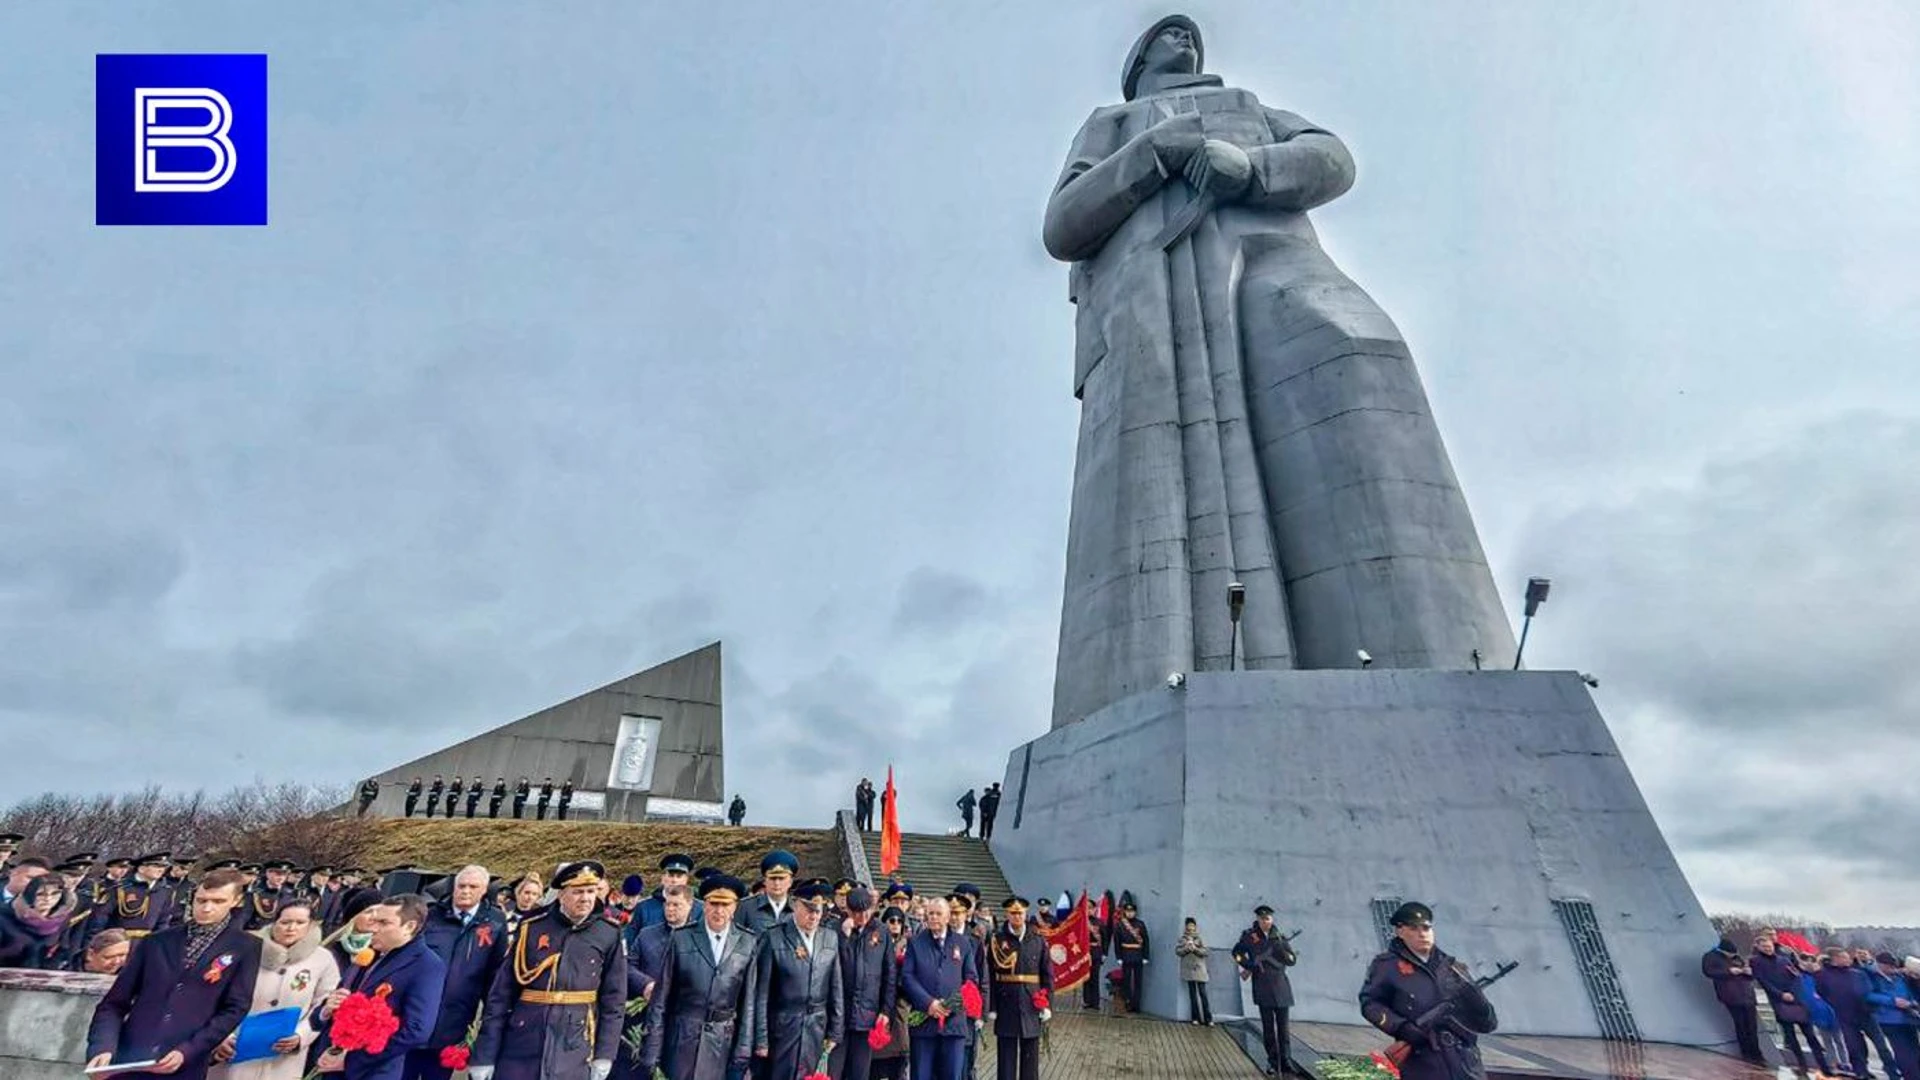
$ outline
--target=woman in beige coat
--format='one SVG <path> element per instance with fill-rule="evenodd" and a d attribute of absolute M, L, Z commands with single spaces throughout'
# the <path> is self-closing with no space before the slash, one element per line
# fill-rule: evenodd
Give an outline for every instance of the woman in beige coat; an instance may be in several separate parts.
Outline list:
<path fill-rule="evenodd" d="M 214 1051 L 213 1060 L 218 1063 L 208 1073 L 208 1080 L 303 1080 L 308 1049 L 319 1033 L 310 1024 L 312 1009 L 339 985 L 341 975 L 330 951 L 321 947 L 321 928 L 308 903 L 291 901 L 281 904 L 275 923 L 255 933 L 264 939 L 261 968 L 254 991 L 250 1015 L 291 1007 L 301 1008 L 303 1016 L 293 1035 L 274 1045 L 276 1056 L 229 1065 L 225 1063 L 235 1050 L 235 1036 L 231 1036 Z"/>

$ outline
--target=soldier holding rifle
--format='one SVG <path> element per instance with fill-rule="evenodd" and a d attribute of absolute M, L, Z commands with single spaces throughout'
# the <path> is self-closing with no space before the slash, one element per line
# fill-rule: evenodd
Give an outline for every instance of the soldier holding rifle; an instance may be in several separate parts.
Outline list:
<path fill-rule="evenodd" d="M 1260 1014 L 1263 1043 L 1268 1057 L 1267 1077 L 1282 1075 L 1311 1076 L 1291 1060 L 1288 1013 L 1294 1001 L 1287 969 L 1298 961 L 1291 944 L 1294 935 L 1280 935 L 1274 931 L 1273 908 L 1264 904 L 1254 908 L 1255 923 L 1242 933 L 1231 954 L 1241 970 L 1241 979 L 1251 981 L 1254 1000 Z"/>
<path fill-rule="evenodd" d="M 1470 978 L 1464 965 L 1436 947 L 1430 907 L 1411 901 L 1397 909 L 1391 919 L 1396 937 L 1387 951 L 1373 959 L 1359 997 L 1363 1017 L 1398 1041 L 1386 1053 L 1397 1065 L 1404 1080 L 1487 1080 L 1477 1045 L 1477 1037 L 1495 1031 L 1498 1017 L 1481 989 L 1514 968 L 1504 964 L 1497 975 L 1478 982 Z"/>

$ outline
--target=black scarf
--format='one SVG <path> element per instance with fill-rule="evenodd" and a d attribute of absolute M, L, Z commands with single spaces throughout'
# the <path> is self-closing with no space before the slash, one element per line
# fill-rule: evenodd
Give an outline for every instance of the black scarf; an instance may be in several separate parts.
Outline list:
<path fill-rule="evenodd" d="M 188 926 L 186 943 L 183 955 L 184 963 L 191 968 L 213 943 L 227 928 L 231 920 L 231 915 L 215 924 L 203 926 L 196 923 Z"/>

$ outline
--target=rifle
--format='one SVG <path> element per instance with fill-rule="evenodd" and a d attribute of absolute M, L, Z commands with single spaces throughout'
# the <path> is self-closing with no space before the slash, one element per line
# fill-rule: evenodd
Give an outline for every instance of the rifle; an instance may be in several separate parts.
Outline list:
<path fill-rule="evenodd" d="M 1413 1022 L 1415 1026 L 1423 1030 L 1429 1030 L 1457 1005 L 1460 996 L 1456 993 L 1443 998 L 1441 1002 L 1429 1009 Z M 1384 1056 L 1397 1069 L 1402 1068 L 1414 1049 L 1414 1045 L 1402 1039 L 1397 1039 L 1384 1051 Z M 1475 980 L 1470 985 L 1482 991 L 1518 968 L 1517 960 L 1498 965 L 1494 974 Z"/>

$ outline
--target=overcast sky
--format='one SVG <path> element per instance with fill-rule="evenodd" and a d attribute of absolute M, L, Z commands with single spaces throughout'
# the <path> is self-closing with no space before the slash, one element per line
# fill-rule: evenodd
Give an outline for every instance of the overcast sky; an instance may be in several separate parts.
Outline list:
<path fill-rule="evenodd" d="M 762 822 L 822 825 L 856 778 L 897 763 L 909 828 L 944 827 L 959 789 L 1000 777 L 1009 749 L 1047 729 L 1075 427 L 1066 273 L 1039 246 L 1041 210 L 1073 134 L 1092 107 L 1114 101 L 1123 51 L 1161 7 L 1132 4 L 567 4 L 130 5 L 21 0 L 0 18 L 0 708 L 0 792 L 357 778 L 721 637 L 726 647 L 727 780 Z M 1920 388 L 1920 10 L 1907 3 L 1269 3 L 1196 3 L 1211 70 L 1342 135 L 1360 162 L 1356 189 L 1314 216 L 1329 251 L 1398 321 L 1414 350 L 1509 605 L 1530 573 L 1556 581 L 1528 651 L 1532 666 L 1586 669 L 1643 788 L 1708 909 L 1788 908 L 1851 923 L 1915 920 L 1920 584 L 1906 562 L 1920 544 Z M 263 229 L 104 229 L 93 226 L 94 54 L 198 51 L 270 54 L 272 225 Z M 796 770 L 802 744 L 831 748 L 845 767 Z"/>

